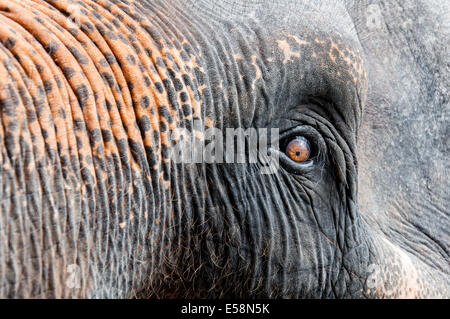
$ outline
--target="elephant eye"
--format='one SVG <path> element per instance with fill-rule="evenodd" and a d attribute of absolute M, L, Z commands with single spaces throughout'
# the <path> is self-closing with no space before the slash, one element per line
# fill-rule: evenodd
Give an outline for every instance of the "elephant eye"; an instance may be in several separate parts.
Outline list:
<path fill-rule="evenodd" d="M 274 151 L 278 156 L 280 163 L 287 172 L 296 175 L 307 174 L 324 165 L 326 150 L 326 144 L 321 134 L 316 129 L 309 126 L 304 125 L 295 127 L 280 134 L 279 143 L 277 150 L 271 149 L 269 151 Z"/>
<path fill-rule="evenodd" d="M 296 136 L 288 143 L 285 150 L 285 154 L 293 161 L 299 163 L 305 162 L 306 161 L 310 158 L 311 152 L 311 147 L 309 141 L 305 138 L 301 136 Z"/>

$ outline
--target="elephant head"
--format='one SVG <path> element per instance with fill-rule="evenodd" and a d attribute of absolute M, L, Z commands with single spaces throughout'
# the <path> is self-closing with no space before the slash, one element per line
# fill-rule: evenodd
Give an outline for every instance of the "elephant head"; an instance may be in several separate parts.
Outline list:
<path fill-rule="evenodd" d="M 64 297 L 257 298 L 449 297 L 448 186 L 445 141 L 448 114 L 446 90 L 448 68 L 442 39 L 435 34 L 448 16 L 448 5 L 433 7 L 429 1 L 383 2 L 281 0 L 277 1 L 157 0 L 153 1 L 113 0 L 0 0 L 0 41 L 1 122 L 0 295 L 8 297 Z"/>

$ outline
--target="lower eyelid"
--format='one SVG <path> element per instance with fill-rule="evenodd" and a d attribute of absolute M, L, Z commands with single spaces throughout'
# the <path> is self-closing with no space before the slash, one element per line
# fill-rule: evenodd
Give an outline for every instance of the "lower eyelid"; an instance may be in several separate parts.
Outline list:
<path fill-rule="evenodd" d="M 288 157 L 285 153 L 280 151 L 281 150 L 277 150 L 279 158 L 280 163 L 285 167 L 285 169 L 292 173 L 305 173 L 309 171 L 314 168 L 314 160 L 310 159 L 304 162 L 295 162 Z"/>

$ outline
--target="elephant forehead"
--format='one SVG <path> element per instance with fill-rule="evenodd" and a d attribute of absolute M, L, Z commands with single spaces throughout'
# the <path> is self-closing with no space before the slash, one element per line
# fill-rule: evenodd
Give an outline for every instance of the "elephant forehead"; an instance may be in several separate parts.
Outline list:
<path fill-rule="evenodd" d="M 358 83 L 366 77 L 360 51 L 347 45 L 339 37 L 323 36 L 316 36 L 312 39 L 302 39 L 293 34 L 288 34 L 284 37 L 276 40 L 277 45 L 283 56 L 283 64 L 300 60 L 305 53 L 309 54 L 312 60 L 323 68 L 328 67 L 330 71 L 335 72 L 337 76 L 341 76 L 346 73 L 350 76 L 350 79 L 354 85 L 362 85 Z"/>
<path fill-rule="evenodd" d="M 203 49 L 202 61 L 207 65 L 208 88 L 207 92 L 211 92 L 215 103 L 207 106 L 216 108 L 215 113 L 221 115 L 226 125 L 247 127 L 253 125 L 260 127 L 269 124 L 279 116 L 286 114 L 286 108 L 299 105 L 307 101 L 309 97 L 322 97 L 334 104 L 346 118 L 353 130 L 358 127 L 367 89 L 367 79 L 363 59 L 356 39 L 346 37 L 336 32 L 324 31 L 306 26 L 292 26 L 288 29 L 279 27 L 272 29 L 256 21 L 247 25 L 223 25 L 215 29 L 216 38 L 207 49 Z M 262 123 L 255 122 L 258 117 Z"/>
<path fill-rule="evenodd" d="M 186 14 L 196 27 L 188 29 L 195 39 L 201 39 L 196 46 L 200 53 L 198 62 L 204 66 L 204 76 L 207 89 L 205 96 L 211 94 L 212 102 L 207 105 L 208 109 L 216 108 L 211 112 L 222 116 L 220 124 L 234 126 L 266 125 L 272 121 L 272 115 L 282 115 L 284 106 L 302 102 L 309 96 L 322 96 L 334 102 L 348 118 L 353 130 L 358 125 L 367 89 L 367 79 L 359 42 L 353 28 L 353 24 L 341 2 L 337 1 L 331 4 L 320 1 L 316 4 L 300 1 L 281 1 L 275 5 L 265 1 L 250 2 L 246 5 L 210 0 L 204 1 L 187 1 Z M 253 121 L 258 117 L 266 119 L 265 124 Z"/>
<path fill-rule="evenodd" d="M 367 93 L 367 76 L 362 55 L 359 48 L 358 43 L 335 32 L 317 32 L 313 31 L 309 34 L 305 33 L 301 34 L 281 33 L 280 37 L 275 40 L 276 46 L 274 51 L 278 53 L 278 61 L 281 61 L 282 67 L 285 71 L 296 93 L 305 96 L 319 96 L 333 103 L 334 107 L 338 109 L 350 127 L 356 131 L 359 125 Z"/>

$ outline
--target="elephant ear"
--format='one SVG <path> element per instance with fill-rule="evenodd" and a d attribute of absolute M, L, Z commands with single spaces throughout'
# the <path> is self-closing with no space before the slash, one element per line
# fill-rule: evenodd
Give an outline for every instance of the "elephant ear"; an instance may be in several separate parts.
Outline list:
<path fill-rule="evenodd" d="M 358 139 L 359 185 L 359 206 L 364 219 L 374 228 L 383 233 L 392 241 L 433 267 L 449 274 L 450 213 L 449 176 L 449 106 L 447 89 L 449 85 L 448 43 L 449 35 L 449 2 L 437 0 L 378 1 L 349 3 L 348 10 L 353 19 L 364 52 L 369 82 L 369 86 L 364 116 Z"/>

